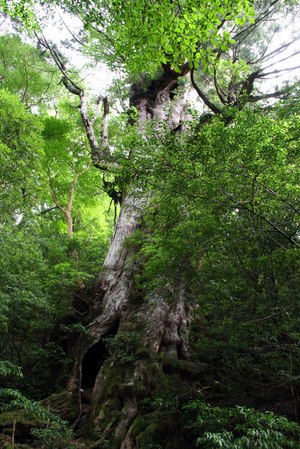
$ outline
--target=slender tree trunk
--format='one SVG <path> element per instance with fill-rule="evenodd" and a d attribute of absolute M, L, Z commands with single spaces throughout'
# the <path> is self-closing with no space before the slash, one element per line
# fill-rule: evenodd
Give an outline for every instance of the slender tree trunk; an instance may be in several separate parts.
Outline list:
<path fill-rule="evenodd" d="M 81 335 L 73 349 L 74 360 L 72 372 L 67 385 L 68 394 L 77 398 L 81 415 L 86 413 L 88 433 L 98 435 L 98 444 L 105 442 L 112 448 L 121 449 L 138 449 L 139 443 L 146 431 L 146 425 L 138 426 L 139 420 L 143 413 L 144 401 L 153 400 L 155 395 L 164 395 L 168 388 L 174 392 L 170 395 L 174 398 L 178 392 L 178 385 L 172 385 L 168 379 L 168 367 L 177 362 L 189 364 L 188 330 L 192 313 L 186 297 L 184 285 L 178 285 L 170 290 L 167 299 L 155 292 L 143 297 L 135 285 L 135 277 L 138 268 L 134 258 L 134 249 L 125 243 L 139 226 L 147 201 L 142 192 L 131 187 L 123 199 L 121 211 L 116 226 L 113 238 L 98 281 L 97 292 L 91 305 L 90 318 L 87 327 L 87 332 Z M 178 74 L 169 69 L 160 80 L 154 81 L 146 92 L 134 85 L 131 102 L 138 110 L 141 123 L 146 120 L 167 117 L 166 108 L 170 106 L 172 94 L 177 85 Z M 172 127 L 176 128 L 181 121 L 182 109 L 178 104 L 172 119 Z"/>
<path fill-rule="evenodd" d="M 68 236 L 71 237 L 73 236 L 73 222 L 72 215 L 70 211 L 66 211 L 65 214 L 67 222 L 67 228 Z"/>

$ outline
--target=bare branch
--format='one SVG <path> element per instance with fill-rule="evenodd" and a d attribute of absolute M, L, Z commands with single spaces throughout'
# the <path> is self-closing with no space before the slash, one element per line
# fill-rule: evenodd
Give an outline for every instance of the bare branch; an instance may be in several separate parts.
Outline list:
<path fill-rule="evenodd" d="M 267 186 L 256 178 L 256 183 L 263 187 L 265 190 L 273 196 L 277 197 L 280 201 L 289 206 L 296 214 L 300 215 L 300 210 L 299 210 L 291 203 L 281 196 L 276 192 L 274 190 Z"/>
<path fill-rule="evenodd" d="M 91 123 L 93 126 L 95 122 L 99 117 L 101 110 L 101 104 L 103 99 L 102 95 L 99 95 L 97 99 L 96 105 L 97 103 L 97 109 L 92 120 L 91 119 Z"/>
<path fill-rule="evenodd" d="M 297 65 L 297 66 L 281 69 L 276 69 L 276 70 L 265 73 L 261 73 L 259 76 L 259 78 L 264 78 L 266 77 L 274 74 L 277 75 L 281 73 L 286 72 L 292 71 L 297 69 L 300 68 L 300 65 Z M 277 77 L 279 76 L 274 76 Z"/>
<path fill-rule="evenodd" d="M 65 27 L 72 37 L 76 42 L 83 46 L 84 44 L 84 42 L 79 39 L 72 31 L 68 26 L 59 12 L 59 11 L 56 7 L 56 11 L 61 20 Z"/>
<path fill-rule="evenodd" d="M 265 47 L 263 51 L 259 57 L 253 61 L 249 61 L 249 65 L 253 66 L 259 63 L 263 60 L 265 60 L 265 57 L 269 47 L 276 33 L 276 31 L 274 31 L 270 38 L 269 38 Z"/>
<path fill-rule="evenodd" d="M 277 61 L 273 62 L 267 66 L 262 69 L 263 70 L 265 70 L 278 64 L 290 59 L 291 58 L 292 58 L 300 53 L 300 50 L 293 52 L 293 54 L 287 56 Z"/>
<path fill-rule="evenodd" d="M 58 208 L 59 207 L 55 205 L 55 206 L 45 209 L 40 212 L 40 215 L 43 215 L 50 212 L 54 210 L 57 210 Z"/>
<path fill-rule="evenodd" d="M 259 95 L 249 95 L 247 101 L 251 103 L 260 101 L 261 100 L 265 100 L 271 98 L 282 98 L 280 99 L 288 98 L 288 92 L 285 90 L 281 90 L 270 93 Z"/>
<path fill-rule="evenodd" d="M 287 49 L 290 46 L 298 40 L 300 39 L 300 36 L 298 36 L 298 37 L 286 43 L 284 43 L 280 46 L 273 50 L 272 52 L 265 56 L 264 61 L 266 61 L 270 59 L 275 57 L 277 54 L 281 53 Z"/>
<path fill-rule="evenodd" d="M 291 307 L 290 305 L 281 310 L 279 307 L 274 308 L 272 313 L 266 316 L 257 318 L 258 319 L 254 319 L 253 322 L 259 322 L 267 320 L 274 317 L 275 316 L 282 314 L 283 314 Z"/>
<path fill-rule="evenodd" d="M 67 71 L 57 51 L 55 51 L 44 37 L 40 38 L 37 36 L 41 45 L 43 45 L 50 53 L 55 63 L 62 74 L 62 82 L 69 92 L 79 97 L 80 101 L 80 112 L 82 120 L 90 146 L 93 164 L 100 169 L 107 170 L 109 165 L 110 154 L 107 141 L 107 122 L 105 122 L 106 128 L 105 132 L 106 140 L 106 145 L 101 148 L 97 140 L 93 127 L 94 121 L 89 119 L 87 101 L 85 95 L 84 90 L 79 86 L 68 76 Z M 105 108 L 104 121 L 107 120 L 108 111 L 106 105 Z"/>
<path fill-rule="evenodd" d="M 63 79 L 67 80 L 70 85 L 74 86 L 75 90 L 80 88 L 78 88 L 78 87 L 68 75 L 67 72 L 66 68 L 58 52 L 51 46 L 43 34 L 40 38 L 35 31 L 35 35 L 39 42 L 41 46 L 42 46 L 47 50 L 48 50 L 51 55 L 54 62 L 62 74 L 63 75 Z"/>

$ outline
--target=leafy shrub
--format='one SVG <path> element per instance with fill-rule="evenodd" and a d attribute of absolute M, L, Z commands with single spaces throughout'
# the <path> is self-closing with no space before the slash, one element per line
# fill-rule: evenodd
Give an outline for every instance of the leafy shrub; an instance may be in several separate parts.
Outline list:
<path fill-rule="evenodd" d="M 31 428 L 31 435 L 35 437 L 37 443 L 45 449 L 80 449 L 80 444 L 73 440 L 74 436 L 72 430 L 68 427 L 68 423 L 42 406 L 37 402 L 29 399 L 22 395 L 19 391 L 11 389 L 0 389 L 0 397 L 6 401 L 6 404 L 1 406 L 0 410 L 6 412 L 1 415 L 7 421 L 11 415 L 11 420 L 15 420 L 17 426 L 19 421 L 20 422 Z M 12 414 L 7 413 L 7 411 L 13 411 Z"/>
<path fill-rule="evenodd" d="M 194 401 L 185 406 L 185 410 L 190 414 L 188 428 L 197 434 L 197 444 L 200 448 L 211 449 L 295 449 L 299 448 L 300 438 L 300 426 L 296 423 L 288 421 L 285 417 L 277 416 L 271 412 L 263 413 L 243 406 L 227 407 L 214 407 L 202 401 Z"/>

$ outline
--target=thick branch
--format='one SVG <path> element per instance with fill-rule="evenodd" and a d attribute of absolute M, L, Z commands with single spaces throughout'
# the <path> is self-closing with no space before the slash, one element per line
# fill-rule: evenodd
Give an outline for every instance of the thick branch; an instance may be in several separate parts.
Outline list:
<path fill-rule="evenodd" d="M 57 51 L 55 51 L 44 37 L 42 39 L 38 38 L 39 42 L 49 51 L 55 63 L 62 74 L 62 81 L 67 90 L 74 95 L 78 96 L 80 100 L 80 112 L 82 120 L 84 126 L 91 150 L 91 157 L 94 165 L 99 168 L 104 170 L 108 169 L 110 154 L 107 141 L 107 120 L 108 110 L 106 104 L 104 108 L 104 123 L 106 127 L 104 134 L 106 137 L 106 145 L 101 148 L 97 140 L 93 127 L 93 121 L 89 119 L 87 101 L 85 95 L 84 90 L 79 86 L 68 76 L 67 71 Z"/>
<path fill-rule="evenodd" d="M 224 105 L 228 104 L 225 98 L 222 94 L 221 89 L 219 87 L 217 80 L 217 74 L 215 66 L 214 68 L 214 84 L 216 91 L 217 94 L 220 100 Z"/>
<path fill-rule="evenodd" d="M 252 103 L 271 98 L 277 98 L 284 99 L 288 98 L 288 94 L 290 94 L 285 90 L 281 90 L 270 93 L 259 95 L 249 95 L 249 96 L 247 100 L 248 102 Z"/>
<path fill-rule="evenodd" d="M 76 85 L 74 83 L 70 83 L 69 79 L 67 76 L 63 76 L 62 81 L 65 87 L 66 87 L 69 92 L 80 97 L 81 93 L 81 88 L 80 88 Z"/>
<path fill-rule="evenodd" d="M 71 211 L 72 207 L 73 200 L 74 196 L 75 188 L 79 177 L 84 174 L 87 170 L 89 170 L 91 163 L 91 161 L 89 160 L 86 168 L 85 168 L 80 172 L 75 175 L 71 186 L 69 194 L 69 198 L 67 206 L 67 210 Z"/>
<path fill-rule="evenodd" d="M 102 133 L 102 146 L 104 149 L 108 147 L 108 121 L 109 107 L 109 103 L 107 98 L 106 96 L 103 100 L 103 114 Z"/>
<path fill-rule="evenodd" d="M 244 82 L 243 82 L 241 90 L 239 95 L 245 95 L 245 94 L 249 97 L 253 90 L 255 80 L 259 77 L 260 70 L 256 70 L 249 75 L 248 76 Z"/>
<path fill-rule="evenodd" d="M 213 112 L 216 114 L 220 114 L 221 113 L 221 109 L 220 109 L 209 100 L 201 90 L 194 80 L 194 68 L 192 68 L 191 71 L 191 80 L 192 84 L 199 96 L 207 107 Z"/>
<path fill-rule="evenodd" d="M 82 120 L 91 149 L 91 155 L 93 163 L 96 167 L 106 170 L 108 169 L 108 161 L 110 154 L 109 152 L 107 138 L 106 141 L 106 145 L 101 148 L 94 133 L 93 124 L 95 122 L 90 120 L 88 114 L 88 107 L 85 95 L 84 90 L 75 85 L 74 83 L 70 84 L 66 78 L 63 78 L 63 83 L 70 93 L 77 95 L 80 99 L 80 112 Z M 105 109 L 104 121 L 106 128 L 106 138 L 107 136 L 107 115 L 108 113 Z"/>
<path fill-rule="evenodd" d="M 91 163 L 89 159 L 87 166 L 80 172 L 76 174 L 75 175 L 72 182 L 69 193 L 69 197 L 68 202 L 66 207 L 61 206 L 49 180 L 50 186 L 50 193 L 54 202 L 56 206 L 53 208 L 48 209 L 47 211 L 41 213 L 45 213 L 56 208 L 58 208 L 64 215 L 66 217 L 68 229 L 68 234 L 71 238 L 73 234 L 73 228 L 72 209 L 76 185 L 79 177 L 85 173 L 90 167 Z"/>
<path fill-rule="evenodd" d="M 59 203 L 57 198 L 52 188 L 50 188 L 50 193 L 57 208 L 62 212 L 65 217 L 67 221 L 68 233 L 69 237 L 72 237 L 73 231 L 73 224 L 71 212 L 71 209 L 69 209 L 69 203 L 67 207 L 67 208 L 62 207 Z"/>
<path fill-rule="evenodd" d="M 259 78 L 264 78 L 271 75 L 277 75 L 281 73 L 286 72 L 292 71 L 300 68 L 300 65 L 297 65 L 297 66 L 281 69 L 274 70 L 266 73 L 261 73 L 259 76 Z"/>
<path fill-rule="evenodd" d="M 50 193 L 53 200 L 56 206 L 64 215 L 66 214 L 66 210 L 60 205 L 56 196 L 51 186 L 50 187 Z"/>
<path fill-rule="evenodd" d="M 92 120 L 91 121 L 92 125 L 94 125 L 94 124 L 99 117 L 100 115 L 102 102 L 103 98 L 102 95 L 99 95 L 97 99 L 96 105 L 97 103 L 97 109 Z"/>
<path fill-rule="evenodd" d="M 81 90 L 80 93 L 80 110 L 82 121 L 84 125 L 90 146 L 93 163 L 98 163 L 100 159 L 104 159 L 104 155 L 101 150 L 95 135 L 94 130 L 92 124 L 89 119 L 88 114 L 88 108 L 86 98 L 83 90 Z"/>

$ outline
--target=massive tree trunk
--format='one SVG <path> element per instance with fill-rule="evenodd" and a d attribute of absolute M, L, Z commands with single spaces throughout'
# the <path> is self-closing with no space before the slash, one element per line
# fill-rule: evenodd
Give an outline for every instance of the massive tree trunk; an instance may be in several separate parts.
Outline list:
<path fill-rule="evenodd" d="M 186 297 L 184 284 L 170 289 L 167 299 L 155 292 L 144 296 L 135 288 L 135 277 L 137 270 L 133 248 L 126 244 L 126 239 L 133 234 L 140 225 L 142 216 L 147 203 L 144 194 L 130 185 L 122 201 L 121 211 L 115 229 L 114 235 L 97 284 L 96 292 L 91 301 L 87 331 L 80 336 L 73 348 L 73 366 L 67 389 L 69 396 L 76 399 L 78 406 L 78 418 L 76 422 L 78 426 L 85 420 L 89 436 L 93 435 L 98 441 L 119 449 L 137 449 L 143 436 L 149 433 L 148 425 L 140 418 L 157 396 L 162 401 L 166 401 L 167 393 L 174 402 L 178 394 L 178 386 L 174 380 L 174 367 L 177 362 L 183 371 L 185 366 L 189 370 L 192 364 L 189 359 L 188 330 L 192 313 Z M 145 92 L 142 87 L 134 85 L 132 90 L 131 105 L 136 107 L 139 112 L 140 126 L 145 120 L 168 117 L 166 111 L 173 99 L 178 80 L 179 74 L 166 67 L 161 78 L 152 82 Z M 170 126 L 175 129 L 182 120 L 182 101 L 175 97 Z M 181 75 L 186 74 L 187 68 L 183 68 Z"/>

